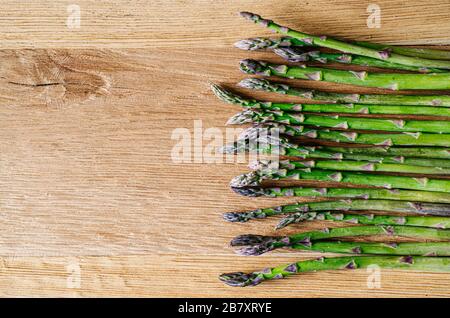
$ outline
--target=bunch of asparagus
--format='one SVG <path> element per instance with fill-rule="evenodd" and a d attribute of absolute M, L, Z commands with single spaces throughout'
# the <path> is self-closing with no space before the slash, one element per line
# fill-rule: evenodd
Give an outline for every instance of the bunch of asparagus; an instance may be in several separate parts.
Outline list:
<path fill-rule="evenodd" d="M 283 215 L 275 229 L 306 221 L 335 221 L 363 225 L 301 233 L 289 236 L 240 235 L 231 241 L 231 245 L 241 247 L 237 253 L 244 255 L 259 255 L 277 248 L 349 254 L 368 254 L 369 256 L 350 256 L 304 261 L 247 274 L 241 272 L 224 274 L 219 279 L 231 286 L 257 285 L 264 280 L 280 278 L 299 272 L 334 269 L 353 269 L 375 264 L 385 268 L 450 271 L 450 229 L 450 145 L 450 95 L 350 94 L 301 89 L 259 78 L 248 78 L 238 83 L 240 87 L 298 97 L 308 102 L 301 103 L 275 102 L 246 98 L 212 83 L 211 89 L 219 99 L 227 103 L 243 107 L 243 111 L 231 117 L 227 124 L 253 124 L 242 133 L 237 141 L 222 148 L 223 153 L 255 152 L 263 155 L 287 157 L 282 160 L 260 160 L 250 163 L 251 172 L 236 176 L 230 183 L 232 190 L 241 195 L 251 197 L 279 197 L 328 198 L 328 201 L 300 203 L 245 211 L 224 213 L 224 219 L 230 222 L 246 222 L 250 220 Z M 289 62 L 302 64 L 277 64 L 248 59 L 241 61 L 240 68 L 246 74 L 330 82 L 395 90 L 410 89 L 450 89 L 450 51 L 408 48 L 363 42 L 346 42 L 296 31 L 251 13 L 242 12 L 241 16 L 281 34 L 280 38 L 255 38 L 238 41 L 234 46 L 244 50 L 271 50 Z M 334 63 L 382 68 L 384 72 L 374 72 L 325 68 L 304 64 L 310 62 L 323 64 Z M 313 180 L 320 183 L 318 187 L 287 186 L 265 186 L 266 180 Z M 368 236 L 383 235 L 388 237 L 385 243 L 337 241 L 336 238 Z M 392 237 L 408 237 L 420 240 L 413 243 L 392 243 Z M 396 213 L 391 215 L 360 214 L 365 210 Z M 322 182 L 336 184 L 327 188 Z M 321 48 L 335 50 L 330 53 Z M 343 146 L 329 143 L 346 143 Z"/>

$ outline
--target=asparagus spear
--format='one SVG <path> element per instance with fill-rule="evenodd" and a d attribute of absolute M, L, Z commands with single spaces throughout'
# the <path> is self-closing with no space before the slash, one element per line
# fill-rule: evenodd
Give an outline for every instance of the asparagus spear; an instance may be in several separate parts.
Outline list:
<path fill-rule="evenodd" d="M 265 269 L 261 271 L 246 273 L 241 272 L 227 273 L 220 275 L 219 279 L 228 285 L 235 287 L 254 286 L 266 280 L 285 278 L 286 277 L 298 273 L 325 270 L 335 270 L 364 268 L 376 264 L 381 268 L 394 269 L 428 271 L 446 272 L 450 272 L 450 258 L 442 257 L 401 256 L 403 257 L 393 256 L 349 256 L 347 257 L 323 258 L 311 260 L 301 261 L 291 264 Z"/>
<path fill-rule="evenodd" d="M 389 51 L 403 55 L 410 56 L 421 57 L 427 59 L 450 60 L 450 51 L 425 48 L 415 48 L 373 43 L 369 42 L 357 41 L 352 43 L 365 47 L 376 49 L 380 51 Z M 250 50 L 269 49 L 287 47 L 297 47 L 314 46 L 308 41 L 302 41 L 291 37 L 269 38 L 253 38 L 241 40 L 235 43 L 235 47 L 245 50 Z"/>
<path fill-rule="evenodd" d="M 262 196 L 271 197 L 310 197 L 315 198 L 320 197 L 366 199 L 377 199 L 400 200 L 439 203 L 450 203 L 450 194 L 445 193 L 422 191 L 417 191 L 394 189 L 372 189 L 350 188 L 315 188 L 293 187 L 286 187 L 282 188 L 278 187 L 269 187 L 267 188 L 257 187 L 251 188 L 233 188 L 231 189 L 240 195 L 254 197 Z"/>
<path fill-rule="evenodd" d="M 280 64 L 275 64 L 249 59 L 245 59 L 240 62 L 240 67 L 241 71 L 247 74 L 251 74 L 267 76 L 276 76 L 294 79 L 300 79 L 348 84 L 369 87 L 383 88 L 393 90 L 414 89 L 428 89 L 432 90 L 443 89 L 441 90 L 450 89 L 450 73 L 412 74 L 386 73 L 374 73 L 363 71 L 350 71 L 327 68 L 300 66 L 291 66 Z"/>
<path fill-rule="evenodd" d="M 231 242 L 231 246 L 240 246 L 238 253 L 242 255 L 253 256 L 260 255 L 278 248 L 289 247 L 296 245 L 299 249 L 301 244 L 309 248 L 312 242 L 318 240 L 343 237 L 382 235 L 405 237 L 424 239 L 441 240 L 450 240 L 450 231 L 441 229 L 401 226 L 353 226 L 348 227 L 328 229 L 328 228 L 322 230 L 303 233 L 299 233 L 288 236 L 265 236 L 249 234 L 236 236 Z M 450 248 L 450 242 L 447 242 L 447 248 Z M 392 247 L 394 253 L 396 247 Z"/>
<path fill-rule="evenodd" d="M 336 142 L 340 142 L 360 144 L 369 144 L 381 146 L 403 146 L 407 145 L 422 146 L 450 146 L 450 134 L 416 133 L 387 133 L 383 134 L 373 133 L 362 133 L 351 131 L 331 131 L 327 129 L 315 129 L 308 127 L 296 125 L 284 125 L 276 123 L 264 123 L 255 127 L 247 128 L 242 134 L 242 136 L 255 134 L 262 129 L 269 131 L 273 129 L 278 129 L 278 133 L 285 134 L 294 137 L 305 137 L 315 139 L 328 140 Z M 438 149 L 439 153 L 444 152 L 442 156 L 446 156 L 447 149 Z M 428 152 L 434 152 L 435 149 L 426 148 Z M 418 149 L 417 153 L 422 151 L 423 148 L 413 148 Z M 380 149 L 379 153 L 383 153 Z"/>
<path fill-rule="evenodd" d="M 247 50 L 254 51 L 252 50 L 270 49 L 284 47 L 294 47 L 292 46 L 300 47 L 307 46 L 312 47 L 313 45 L 296 39 L 291 37 L 266 38 L 259 37 L 255 38 L 252 38 L 240 40 L 235 43 L 234 46 L 242 50 Z"/>
<path fill-rule="evenodd" d="M 374 225 L 401 225 L 447 229 L 450 227 L 450 218 L 446 217 L 424 216 L 403 216 L 373 215 L 348 214 L 325 212 L 308 212 L 306 213 L 296 213 L 289 215 L 278 223 L 276 229 L 280 229 L 292 223 L 299 223 L 305 221 L 322 220 L 339 221 L 357 224 Z"/>
<path fill-rule="evenodd" d="M 336 241 L 324 242 L 318 241 L 320 242 L 313 242 L 308 246 L 301 244 L 294 244 L 289 248 L 297 250 L 317 251 L 325 253 L 328 252 L 333 253 L 356 254 L 393 255 L 407 255 L 430 256 L 450 256 L 450 243 L 446 242 L 437 242 L 423 243 L 419 242 L 413 243 L 401 243 L 395 244 L 373 243 L 359 242 L 361 243 L 351 242 L 346 242 Z"/>
<path fill-rule="evenodd" d="M 450 121 L 416 120 L 386 119 L 349 117 L 301 114 L 290 113 L 279 111 L 274 111 L 247 109 L 229 118 L 227 124 L 236 124 L 255 123 L 276 122 L 289 125 L 312 125 L 322 127 L 349 129 L 388 131 L 409 132 L 450 133 Z"/>
<path fill-rule="evenodd" d="M 302 111 L 307 112 L 343 113 L 364 114 L 382 114 L 405 115 L 450 116 L 450 108 L 394 105 L 376 105 L 354 104 L 310 104 L 288 103 L 275 103 L 264 101 L 259 101 L 252 99 L 246 99 L 230 92 L 212 83 L 211 88 L 212 90 L 218 98 L 225 102 L 251 108 L 257 109 L 261 108 L 273 111 L 291 111 L 298 112 Z"/>
<path fill-rule="evenodd" d="M 386 172 L 407 173 L 412 174 L 416 173 L 421 174 L 425 174 L 450 175 L 450 169 L 438 167 L 427 167 L 403 164 L 381 163 L 372 163 L 352 161 L 330 160 L 324 160 L 316 161 L 312 160 L 304 161 L 280 160 L 273 161 L 269 160 L 258 160 L 250 163 L 249 167 L 254 170 L 262 170 L 270 172 L 273 169 L 277 170 L 282 169 L 291 170 L 309 168 L 316 168 L 326 170 L 351 171 L 367 171 Z"/>
<path fill-rule="evenodd" d="M 437 106 L 450 107 L 450 95 L 396 95 L 388 94 L 384 95 L 376 94 L 347 94 L 333 93 L 311 90 L 303 90 L 291 87 L 289 85 L 276 83 L 265 79 L 253 78 L 247 78 L 238 83 L 239 86 L 249 89 L 280 93 L 285 95 L 296 96 L 307 99 L 321 101 L 336 103 L 345 103 L 374 104 L 412 105 L 431 106 Z"/>
<path fill-rule="evenodd" d="M 447 159 L 449 158 L 450 152 L 447 148 L 431 147 L 417 148 L 419 147 L 408 147 L 404 148 L 400 147 L 390 147 L 386 148 L 380 147 L 365 148 L 349 147 L 327 147 L 327 149 L 334 151 L 341 151 L 341 152 L 357 154 L 359 153 L 382 154 L 397 155 L 412 156 L 424 158 L 438 158 Z"/>
<path fill-rule="evenodd" d="M 430 60 L 422 58 L 406 56 L 395 53 L 391 53 L 388 49 L 381 50 L 369 48 L 348 43 L 323 36 L 316 36 L 296 31 L 280 25 L 270 20 L 263 19 L 259 15 L 248 12 L 241 12 L 240 15 L 247 19 L 279 33 L 295 38 L 310 44 L 333 49 L 344 52 L 373 58 L 395 63 L 425 68 L 435 68 L 450 69 L 450 61 L 440 60 Z"/>
<path fill-rule="evenodd" d="M 445 159 L 421 158 L 412 158 L 400 156 L 383 155 L 375 152 L 372 154 L 369 150 L 367 155 L 362 151 L 356 151 L 353 153 L 352 148 L 345 148 L 340 152 L 333 149 L 341 149 L 338 147 L 301 147 L 286 141 L 286 138 L 262 137 L 256 137 L 258 138 L 241 139 L 234 143 L 227 145 L 220 150 L 224 153 L 241 153 L 246 151 L 272 155 L 272 154 L 305 159 L 317 158 L 326 159 L 343 159 L 359 161 L 364 161 L 382 163 L 401 163 L 409 165 L 439 167 L 449 168 L 450 161 Z M 429 155 L 433 155 L 432 150 Z M 363 149 L 371 149 L 369 148 L 360 148 Z"/>
<path fill-rule="evenodd" d="M 450 51 L 446 50 L 441 50 L 425 48 L 417 48 L 405 47 L 390 45 L 375 43 L 360 41 L 356 41 L 355 44 L 366 47 L 378 50 L 384 51 L 388 51 L 403 55 L 415 57 L 419 57 L 427 59 L 446 60 L 450 60 Z"/>
<path fill-rule="evenodd" d="M 310 180 L 323 181 L 340 182 L 358 185 L 362 185 L 380 187 L 388 189 L 398 188 L 399 189 L 418 190 L 450 193 L 450 180 L 419 178 L 404 176 L 380 175 L 357 172 L 328 171 L 317 169 L 308 169 L 284 170 L 273 171 L 269 174 L 265 172 L 258 171 L 254 171 L 234 177 L 230 183 L 230 187 L 238 187 L 259 186 L 263 180 L 281 180 L 285 179 L 298 180 Z"/>
<path fill-rule="evenodd" d="M 446 72 L 443 70 L 434 68 L 428 69 L 424 69 L 421 67 L 398 64 L 363 56 L 353 55 L 345 53 L 326 53 L 318 51 L 310 51 L 297 47 L 281 47 L 273 50 L 275 54 L 290 62 L 303 62 L 311 60 L 325 64 L 329 61 L 340 63 L 374 67 L 392 69 L 421 72 L 424 73 L 437 73 Z"/>
<path fill-rule="evenodd" d="M 298 203 L 275 207 L 259 209 L 243 212 L 228 212 L 223 215 L 224 219 L 230 222 L 246 222 L 252 219 L 258 219 L 278 215 L 301 213 L 320 211 L 343 211 L 368 210 L 397 212 L 423 214 L 425 215 L 446 216 L 450 216 L 450 206 L 446 204 L 398 201 L 384 200 L 374 200 L 360 199 L 352 200 L 348 199 L 346 200 L 341 200 L 318 202 Z"/>

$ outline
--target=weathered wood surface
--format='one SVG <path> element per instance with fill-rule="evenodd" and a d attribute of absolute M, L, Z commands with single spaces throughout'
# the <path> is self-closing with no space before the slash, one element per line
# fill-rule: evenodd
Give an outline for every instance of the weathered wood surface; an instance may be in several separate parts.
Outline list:
<path fill-rule="evenodd" d="M 242 198 L 231 192 L 227 185 L 231 177 L 247 170 L 243 164 L 174 163 L 171 159 L 171 151 L 176 142 L 171 136 L 174 129 L 186 127 L 193 133 L 194 120 L 202 120 L 203 129 L 217 127 L 223 132 L 226 119 L 240 108 L 220 103 L 209 91 L 208 82 L 222 83 L 230 87 L 244 77 L 236 68 L 238 60 L 250 56 L 281 61 L 267 53 L 246 53 L 232 48 L 231 43 L 237 39 L 267 33 L 237 18 L 235 11 L 250 9 L 310 31 L 332 34 L 354 39 L 374 39 L 391 43 L 450 44 L 448 2 L 444 1 L 433 6 L 412 2 L 381 1 L 383 16 L 382 29 L 368 29 L 365 24 L 367 3 L 321 1 L 300 4 L 293 0 L 276 6 L 273 1 L 215 2 L 156 1 L 131 4 L 119 2 L 108 6 L 94 1 L 79 1 L 82 17 L 80 30 L 69 30 L 65 28 L 66 2 L 49 3 L 37 1 L 27 4 L 27 11 L 19 3 L 2 2 L 0 66 L 0 225 L 0 295 L 11 296 L 249 296 L 256 297 L 279 296 L 449 296 L 450 278 L 443 274 L 382 271 L 381 289 L 368 289 L 366 271 L 314 273 L 250 289 L 234 289 L 221 285 L 216 276 L 223 271 L 254 270 L 319 254 L 278 252 L 259 258 L 237 257 L 226 245 L 234 235 L 245 233 L 272 233 L 276 219 L 244 224 L 229 224 L 220 219 L 224 211 L 248 209 L 296 201 Z M 291 227 L 281 233 L 324 227 L 324 222 Z M 355 91 L 350 87 L 327 85 L 325 89 Z M 325 88 L 323 84 L 295 81 L 308 86 Z M 254 94 L 260 97 L 284 100 L 272 95 Z M 216 10 L 219 17 L 211 17 Z M 318 19 L 322 12 L 326 19 Z"/>

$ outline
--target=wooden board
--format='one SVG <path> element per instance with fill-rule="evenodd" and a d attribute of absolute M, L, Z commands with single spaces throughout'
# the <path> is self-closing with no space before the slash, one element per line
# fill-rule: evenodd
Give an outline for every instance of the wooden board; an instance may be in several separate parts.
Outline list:
<path fill-rule="evenodd" d="M 426 44 L 450 44 L 449 1 L 436 1 L 433 6 L 416 1 L 379 1 L 382 11 L 382 29 L 368 29 L 366 23 L 368 1 L 317 1 L 301 4 L 297 1 L 252 1 L 231 2 L 227 1 L 186 1 L 118 2 L 108 5 L 93 1 L 78 1 L 81 11 L 81 29 L 66 29 L 67 3 L 36 1 L 23 7 L 14 2 L 1 2 L 5 18 L 0 20 L 0 59 L 0 214 L 0 296 L 237 296 L 241 297 L 334 296 L 449 296 L 450 277 L 443 274 L 382 271 L 381 289 L 367 288 L 367 271 L 312 273 L 250 289 L 233 289 L 218 282 L 217 275 L 225 271 L 255 270 L 301 258 L 316 257 L 320 254 L 278 252 L 259 258 L 236 257 L 227 245 L 232 236 L 244 233 L 272 234 L 276 220 L 232 225 L 221 220 L 222 212 L 286 203 L 296 200 L 253 199 L 240 197 L 230 191 L 227 184 L 232 176 L 247 170 L 244 164 L 222 163 L 173 163 L 170 152 L 177 141 L 171 138 L 175 128 L 186 128 L 193 132 L 194 121 L 201 120 L 203 129 L 216 128 L 225 134 L 225 120 L 239 108 L 220 103 L 209 91 L 208 82 L 216 82 L 231 86 L 244 77 L 236 68 L 238 60 L 249 56 L 280 61 L 267 53 L 248 53 L 233 49 L 231 44 L 238 38 L 269 34 L 235 16 L 238 10 L 251 10 L 318 34 L 326 33 L 351 39 L 370 39 L 393 43 Z M 355 88 L 297 81 L 298 85 L 353 92 Z M 324 223 L 303 225 L 286 229 L 284 233 L 323 227 Z M 282 100 L 272 95 L 253 94 L 260 97 Z"/>

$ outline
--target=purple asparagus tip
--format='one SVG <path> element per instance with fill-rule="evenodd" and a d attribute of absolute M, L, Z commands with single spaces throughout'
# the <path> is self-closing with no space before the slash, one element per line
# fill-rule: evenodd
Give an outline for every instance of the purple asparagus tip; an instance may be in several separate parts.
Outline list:
<path fill-rule="evenodd" d="M 264 280 L 263 276 L 252 273 L 247 274 L 242 272 L 235 272 L 231 273 L 225 273 L 220 275 L 219 278 L 220 280 L 230 286 L 235 287 L 243 287 L 258 284 Z"/>
<path fill-rule="evenodd" d="M 245 188 L 231 187 L 232 190 L 236 193 L 242 196 L 252 197 L 256 197 L 263 196 L 267 195 L 263 188 Z"/>
<path fill-rule="evenodd" d="M 241 71 L 245 73 L 250 74 L 269 76 L 271 75 L 271 70 L 267 67 L 267 63 L 264 62 L 251 59 L 245 59 L 241 61 L 240 62 L 239 66 Z"/>

